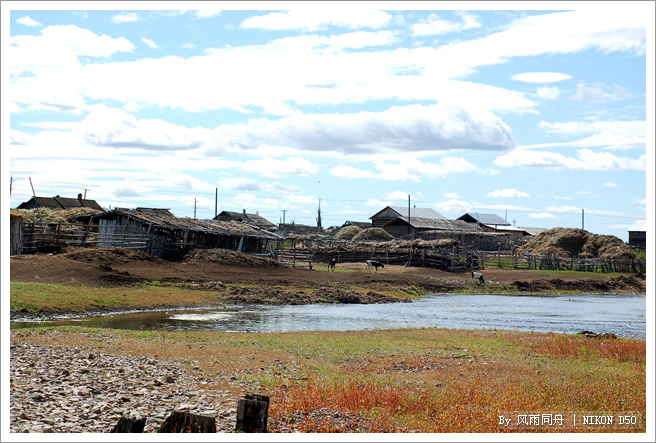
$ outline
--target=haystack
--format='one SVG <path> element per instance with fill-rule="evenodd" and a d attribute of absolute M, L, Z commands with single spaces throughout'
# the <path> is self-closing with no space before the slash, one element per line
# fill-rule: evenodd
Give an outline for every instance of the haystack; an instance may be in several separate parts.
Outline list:
<path fill-rule="evenodd" d="M 521 253 L 526 253 L 538 255 L 553 255 L 561 257 L 602 258 L 635 258 L 635 255 L 629 246 L 620 239 L 614 236 L 593 234 L 583 229 L 571 228 L 555 228 L 540 233 L 523 246 L 517 249 Z"/>
<path fill-rule="evenodd" d="M 393 239 L 393 237 L 381 228 L 369 228 L 363 230 L 352 238 L 353 241 L 387 241 Z"/>
<path fill-rule="evenodd" d="M 363 231 L 363 229 L 356 226 L 348 226 L 339 230 L 335 236 L 336 239 L 348 240 L 352 240 L 358 234 Z"/>
<path fill-rule="evenodd" d="M 23 216 L 26 223 L 76 223 L 78 222 L 74 219 L 79 216 L 101 213 L 102 211 L 93 208 L 79 207 L 81 208 L 59 209 L 50 209 L 46 208 L 36 209 L 16 209 Z"/>

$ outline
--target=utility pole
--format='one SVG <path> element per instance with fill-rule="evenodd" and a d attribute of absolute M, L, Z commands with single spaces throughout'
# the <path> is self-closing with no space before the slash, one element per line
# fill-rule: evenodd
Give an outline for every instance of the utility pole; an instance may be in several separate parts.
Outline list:
<path fill-rule="evenodd" d="M 513 220 L 513 227 L 515 227 L 515 224 L 516 220 Z"/>
<path fill-rule="evenodd" d="M 11 198 L 12 189 L 13 181 L 14 181 L 13 177 L 10 177 L 10 196 Z"/>
<path fill-rule="evenodd" d="M 196 219 L 196 201 L 197 201 L 195 197 L 194 202 L 194 219 Z"/>
<path fill-rule="evenodd" d="M 83 189 L 84 191 L 84 195 L 83 199 L 86 200 L 86 192 L 89 190 L 85 188 Z"/>
<path fill-rule="evenodd" d="M 317 223 L 318 231 L 316 232 L 321 232 L 322 225 L 321 224 L 321 211 L 320 207 L 321 199 L 319 199 L 319 203 L 318 214 Z"/>
<path fill-rule="evenodd" d="M 215 188 L 215 218 L 218 214 L 218 188 Z"/>
<path fill-rule="evenodd" d="M 507 221 L 507 210 L 506 208 L 504 220 Z"/>
<path fill-rule="evenodd" d="M 284 226 L 285 223 L 285 215 L 287 211 L 288 210 L 281 210 L 283 213 L 283 218 L 282 222 Z"/>
<path fill-rule="evenodd" d="M 582 229 L 584 229 L 584 209 L 582 209 Z"/>

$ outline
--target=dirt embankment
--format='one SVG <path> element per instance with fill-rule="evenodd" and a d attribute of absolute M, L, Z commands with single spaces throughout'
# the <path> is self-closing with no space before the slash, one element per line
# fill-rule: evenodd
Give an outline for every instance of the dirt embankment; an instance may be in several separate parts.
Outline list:
<path fill-rule="evenodd" d="M 471 282 L 471 275 L 468 271 L 450 272 L 427 268 L 388 265 L 376 272 L 366 272 L 362 263 L 338 263 L 336 272 L 329 272 L 326 268 L 317 266 L 312 270 L 305 268 L 289 268 L 273 260 L 221 249 L 192 251 L 180 262 L 169 262 L 142 252 L 124 249 L 95 247 L 91 248 L 73 248 L 54 254 L 39 254 L 11 257 L 10 272 L 12 281 L 38 282 L 65 285 L 84 285 L 98 287 L 119 287 L 146 282 L 175 283 L 186 287 L 223 293 L 222 300 L 228 303 L 249 304 L 368 303 L 385 303 L 404 300 L 392 294 L 466 292 L 470 289 L 479 293 L 486 287 L 523 293 L 556 293 L 562 291 L 577 291 L 591 293 L 646 293 L 645 275 L 637 274 L 629 277 L 607 278 L 582 278 L 574 277 L 547 279 L 531 271 L 487 269 L 483 271 L 486 282 L 482 288 Z"/>

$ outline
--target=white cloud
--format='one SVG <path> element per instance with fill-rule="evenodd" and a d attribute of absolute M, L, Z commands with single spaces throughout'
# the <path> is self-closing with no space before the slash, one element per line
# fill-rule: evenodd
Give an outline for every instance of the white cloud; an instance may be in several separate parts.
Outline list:
<path fill-rule="evenodd" d="M 572 78 L 572 76 L 567 74 L 552 72 L 527 72 L 527 73 L 514 74 L 511 78 L 517 81 L 532 83 L 552 83 L 567 80 Z"/>
<path fill-rule="evenodd" d="M 251 179 L 245 178 L 236 178 L 234 179 L 224 179 L 219 181 L 219 185 L 223 188 L 232 190 L 251 191 L 257 191 L 261 190 L 260 184 L 256 181 Z"/>
<path fill-rule="evenodd" d="M 599 153 L 586 149 L 577 150 L 578 158 L 568 157 L 559 153 L 544 151 L 536 151 L 524 149 L 516 149 L 495 159 L 494 164 L 504 167 L 530 167 L 559 170 L 563 169 L 584 170 L 646 170 L 646 155 L 642 155 L 636 159 L 625 157 L 619 157 L 613 154 L 607 152 L 603 153 Z"/>
<path fill-rule="evenodd" d="M 393 17 L 386 12 L 373 10 L 360 10 L 349 8 L 326 8 L 318 6 L 306 9 L 299 9 L 283 12 L 276 12 L 248 18 L 241 23 L 241 27 L 245 29 L 290 30 L 316 31 L 324 29 L 328 26 L 335 26 L 353 29 L 364 28 L 379 28 L 388 24 Z"/>
<path fill-rule="evenodd" d="M 379 162 L 375 164 L 375 168 L 379 171 L 375 178 L 387 181 L 411 181 L 420 182 L 422 178 L 445 178 L 448 174 L 459 173 L 477 172 L 480 169 L 463 158 L 443 157 L 439 163 L 433 163 L 423 162 L 415 158 L 409 157 L 404 157 L 398 162 L 391 163 Z"/>
<path fill-rule="evenodd" d="M 381 209 L 387 206 L 391 206 L 393 202 L 389 201 L 385 201 L 374 199 L 368 199 L 365 204 L 367 206 L 377 207 Z"/>
<path fill-rule="evenodd" d="M 373 173 L 369 171 L 359 169 L 351 166 L 341 164 L 329 170 L 331 174 L 339 177 L 351 179 L 364 178 L 369 178 L 373 177 Z"/>
<path fill-rule="evenodd" d="M 211 18 L 220 15 L 223 10 L 210 7 L 203 7 L 199 10 L 195 12 L 195 14 L 197 18 L 202 19 Z"/>
<path fill-rule="evenodd" d="M 111 21 L 116 24 L 129 23 L 138 21 L 138 15 L 135 13 L 125 13 L 123 14 L 119 14 L 112 16 Z"/>
<path fill-rule="evenodd" d="M 468 202 L 455 199 L 451 199 L 444 202 L 434 204 L 440 211 L 449 212 L 470 212 L 472 206 L 471 202 Z"/>
<path fill-rule="evenodd" d="M 162 48 L 154 42 L 154 41 L 144 37 L 142 37 L 141 41 L 151 48 L 155 49 Z"/>
<path fill-rule="evenodd" d="M 603 183 L 602 187 L 612 188 L 616 188 L 618 185 L 615 183 L 610 181 L 608 182 Z"/>
<path fill-rule="evenodd" d="M 485 194 L 486 197 L 497 198 L 530 198 L 528 193 L 514 189 L 510 189 L 506 188 L 507 189 L 497 190 Z"/>
<path fill-rule="evenodd" d="M 16 23 L 31 27 L 40 26 L 42 26 L 42 24 L 34 20 L 28 16 L 23 16 L 25 17 L 21 17 L 16 20 Z"/>
<path fill-rule="evenodd" d="M 632 96 L 628 90 L 622 86 L 616 85 L 611 88 L 604 84 L 599 84 L 592 86 L 586 86 L 585 84 L 579 83 L 577 86 L 577 91 L 571 100 L 579 100 L 594 103 L 603 103 L 609 100 L 623 100 Z"/>
<path fill-rule="evenodd" d="M 536 219 L 554 219 L 557 217 L 556 216 L 550 213 L 542 212 L 540 213 L 534 212 L 527 215 L 531 218 Z"/>
<path fill-rule="evenodd" d="M 91 31 L 71 25 L 65 26 L 50 26 L 41 30 L 40 36 L 19 35 L 11 37 L 8 49 L 9 55 L 9 67 L 11 75 L 19 75 L 25 73 L 31 73 L 37 75 L 12 82 L 12 87 L 18 89 L 14 95 L 21 101 L 21 87 L 28 90 L 33 89 L 43 93 L 54 86 L 76 95 L 81 92 L 74 89 L 78 87 L 71 83 L 71 76 L 75 76 L 72 69 L 80 66 L 78 57 L 82 56 L 97 57 L 108 57 L 118 52 L 131 52 L 135 48 L 126 38 L 122 37 L 116 39 L 104 34 L 100 36 Z M 27 101 L 38 101 L 41 97 L 26 95 Z"/>
<path fill-rule="evenodd" d="M 605 120 L 607 121 L 583 122 L 578 121 L 558 123 L 551 123 L 543 121 L 539 123 L 538 128 L 553 134 L 580 136 L 589 135 L 585 138 L 561 144 L 577 147 L 589 147 L 602 146 L 609 150 L 624 150 L 636 148 L 644 149 L 646 146 L 646 122 L 634 120 L 632 121 L 621 121 Z"/>
<path fill-rule="evenodd" d="M 456 199 L 461 198 L 459 194 L 454 192 L 447 192 L 443 194 L 446 197 L 452 199 Z"/>
<path fill-rule="evenodd" d="M 460 22 L 453 22 L 441 19 L 438 15 L 432 14 L 426 19 L 412 25 L 412 30 L 414 35 L 423 36 L 444 34 L 454 32 L 460 32 L 464 30 L 475 28 L 479 28 L 483 25 L 480 22 L 478 17 L 474 15 L 464 13 L 460 14 L 463 20 Z"/>
<path fill-rule="evenodd" d="M 561 92 L 558 87 L 542 87 L 537 89 L 537 96 L 545 100 L 554 100 L 560 98 Z"/>
<path fill-rule="evenodd" d="M 396 201 L 407 201 L 409 193 L 402 191 L 397 190 L 389 193 L 385 193 L 384 196 L 387 200 Z"/>

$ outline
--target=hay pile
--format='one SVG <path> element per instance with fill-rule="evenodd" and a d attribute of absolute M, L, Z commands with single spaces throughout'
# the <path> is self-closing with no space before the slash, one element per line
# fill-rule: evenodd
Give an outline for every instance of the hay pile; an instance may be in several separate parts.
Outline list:
<path fill-rule="evenodd" d="M 361 230 L 363 229 L 356 226 L 348 226 L 339 230 L 335 236 L 336 239 L 347 240 L 351 240 L 357 235 L 364 230 Z"/>
<path fill-rule="evenodd" d="M 581 229 L 573 228 L 556 228 L 540 233 L 523 246 L 517 249 L 521 253 L 526 253 L 538 255 L 553 255 L 561 257 L 598 258 L 627 258 L 631 259 L 636 257 L 631 248 L 620 239 L 611 235 L 597 235 Z"/>
<path fill-rule="evenodd" d="M 270 258 L 263 257 L 226 249 L 217 248 L 215 249 L 194 249 L 185 255 L 182 262 L 189 263 L 214 263 L 231 266 L 262 267 L 279 267 L 283 265 Z"/>
<path fill-rule="evenodd" d="M 41 222 L 46 223 L 79 223 L 74 219 L 79 216 L 101 213 L 102 211 L 90 208 L 84 208 L 59 209 L 52 209 L 42 208 L 38 210 L 36 209 L 16 209 L 23 217 L 25 223 L 37 223 Z"/>
<path fill-rule="evenodd" d="M 354 241 L 386 241 L 391 240 L 394 238 L 381 228 L 369 228 L 363 230 L 357 234 L 351 239 Z"/>

